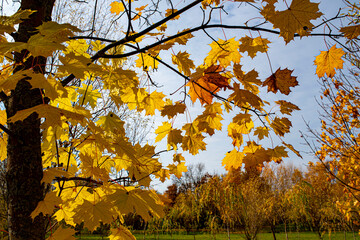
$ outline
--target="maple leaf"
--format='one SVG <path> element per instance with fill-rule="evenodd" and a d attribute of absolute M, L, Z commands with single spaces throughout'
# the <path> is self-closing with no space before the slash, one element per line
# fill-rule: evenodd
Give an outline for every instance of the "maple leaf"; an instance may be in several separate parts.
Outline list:
<path fill-rule="evenodd" d="M 115 211 L 112 208 L 114 207 L 107 201 L 103 200 L 96 202 L 89 201 L 85 199 L 84 199 L 82 204 L 79 204 L 76 208 L 74 216 L 73 215 L 74 222 L 79 223 L 84 222 L 84 227 L 88 228 L 91 231 L 95 230 L 97 226 L 99 226 L 100 222 L 104 223 L 104 224 L 113 222 L 113 215 L 115 215 Z"/>
<path fill-rule="evenodd" d="M 254 58 L 255 57 L 257 52 L 266 52 L 268 48 L 267 44 L 271 43 L 270 42 L 270 41 L 266 39 L 261 37 L 253 38 L 246 36 L 239 40 L 241 43 L 239 47 L 239 51 L 242 52 L 243 52 L 247 51 L 249 56 L 252 58 Z"/>
<path fill-rule="evenodd" d="M 199 150 L 203 150 L 202 151 L 206 150 L 206 144 L 203 140 L 205 137 L 200 134 L 193 134 L 195 135 L 185 136 L 183 137 L 182 142 L 182 148 L 184 151 L 188 151 L 193 155 L 194 155 L 198 154 Z"/>
<path fill-rule="evenodd" d="M 260 109 L 263 104 L 261 99 L 256 95 L 251 92 L 246 90 L 240 89 L 240 85 L 236 83 L 234 83 L 234 91 L 229 97 L 229 101 L 234 101 L 235 105 L 239 106 L 240 107 L 244 107 L 248 105 L 249 104 L 255 108 Z"/>
<path fill-rule="evenodd" d="M 153 115 L 155 114 L 155 110 L 161 110 L 165 103 L 162 99 L 166 96 L 164 94 L 160 92 L 155 91 L 150 94 L 149 94 L 143 99 L 142 104 L 142 108 L 146 109 L 145 110 L 145 115 Z"/>
<path fill-rule="evenodd" d="M 236 38 L 232 38 L 226 41 L 220 39 L 217 41 L 212 42 L 210 45 L 212 49 L 204 60 L 206 66 L 216 65 L 217 62 L 219 62 L 220 66 L 224 68 L 228 67 L 231 63 L 231 62 L 235 63 L 239 63 L 240 61 L 241 56 L 238 50 L 239 46 L 239 42 L 234 39 Z"/>
<path fill-rule="evenodd" d="M 180 162 L 176 165 L 174 164 L 170 164 L 168 165 L 169 171 L 170 173 L 175 175 L 176 177 L 180 179 L 182 175 L 182 173 L 187 171 L 187 167 L 185 166 L 185 162 Z"/>
<path fill-rule="evenodd" d="M 136 240 L 136 239 L 127 228 L 121 225 L 120 225 L 116 227 L 118 228 L 111 228 L 111 235 L 109 236 L 109 240 Z"/>
<path fill-rule="evenodd" d="M 161 182 L 164 182 L 168 179 L 170 179 L 170 173 L 168 169 L 163 169 L 163 168 L 158 171 L 154 173 L 154 176 L 158 178 Z"/>
<path fill-rule="evenodd" d="M 284 134 L 290 132 L 290 128 L 292 125 L 290 121 L 286 118 L 281 118 L 275 117 L 275 118 L 270 124 L 271 127 L 273 128 L 274 132 L 280 136 L 284 136 Z"/>
<path fill-rule="evenodd" d="M 175 150 L 177 150 L 177 144 L 178 144 L 182 143 L 182 140 L 183 136 L 181 135 L 182 131 L 178 129 L 171 129 L 168 135 L 167 144 L 167 149 L 170 150 L 171 148 L 171 147 Z"/>
<path fill-rule="evenodd" d="M 270 157 L 267 151 L 259 145 L 253 142 L 247 142 L 247 146 L 245 146 L 243 152 L 245 155 L 243 161 L 245 165 L 245 169 L 251 170 L 256 169 L 263 166 L 264 162 L 268 162 L 270 161 Z"/>
<path fill-rule="evenodd" d="M 161 111 L 161 116 L 166 116 L 170 119 L 177 115 L 177 114 L 181 114 L 185 112 L 186 106 L 184 103 L 176 102 L 174 105 L 170 103 L 171 104 L 166 104 Z"/>
<path fill-rule="evenodd" d="M 319 78 L 325 76 L 326 73 L 328 77 L 332 78 L 335 74 L 335 69 L 342 69 L 343 67 L 343 62 L 345 62 L 341 59 L 344 54 L 345 54 L 343 50 L 340 48 L 336 48 L 336 45 L 334 45 L 327 51 L 321 51 L 321 54 L 317 56 L 314 62 L 315 65 L 317 65 L 316 72 Z"/>
<path fill-rule="evenodd" d="M 189 40 L 190 39 L 194 37 L 195 36 L 190 33 L 186 33 L 188 34 L 185 34 L 181 36 L 176 38 L 169 41 L 169 43 L 177 43 L 181 45 L 186 45 Z M 185 29 L 181 31 L 178 31 L 178 34 L 184 32 L 184 31 L 188 31 L 190 29 Z"/>
<path fill-rule="evenodd" d="M 106 131 L 111 132 L 113 131 L 121 133 L 125 135 L 124 124 L 126 123 L 120 119 L 117 115 L 112 112 L 110 112 L 105 116 L 100 116 L 98 122 L 97 120 L 97 124 L 102 126 Z"/>
<path fill-rule="evenodd" d="M 194 122 L 197 122 L 197 126 L 199 131 L 203 131 L 207 132 L 210 136 L 214 134 L 214 130 L 221 130 L 222 127 L 221 120 L 223 120 L 222 115 L 221 117 L 222 111 L 221 104 L 216 102 L 211 104 L 206 105 L 204 112 L 195 119 Z"/>
<path fill-rule="evenodd" d="M 118 15 L 125 10 L 124 5 L 120 2 L 115 1 L 110 4 L 111 8 L 111 10 L 110 8 L 111 13 L 116 13 L 114 14 Z"/>
<path fill-rule="evenodd" d="M 155 142 L 159 142 L 160 141 L 165 137 L 168 135 L 172 128 L 171 124 L 167 122 L 162 122 L 164 123 L 155 130 L 155 134 L 157 134 L 156 139 L 155 137 Z"/>
<path fill-rule="evenodd" d="M 79 96 L 83 104 L 85 104 L 89 103 L 89 105 L 94 109 L 97 104 L 97 100 L 102 96 L 100 92 L 97 90 L 93 90 L 93 86 L 91 85 L 82 84 L 84 85 L 82 87 L 77 89 L 77 92 L 81 95 Z"/>
<path fill-rule="evenodd" d="M 72 235 L 75 235 L 75 229 L 69 228 L 64 228 L 61 226 L 57 228 L 56 231 L 51 234 L 50 235 L 46 240 L 73 240 L 77 239 Z"/>
<path fill-rule="evenodd" d="M 255 94 L 257 94 L 259 91 L 258 86 L 261 86 L 261 82 L 258 78 L 258 74 L 255 70 L 251 70 L 251 71 L 245 74 L 241 69 L 241 65 L 237 64 L 234 64 L 233 71 L 233 72 L 235 76 L 240 82 L 244 87 L 244 89 L 250 91 Z"/>
<path fill-rule="evenodd" d="M 259 140 L 260 140 L 264 139 L 264 135 L 266 137 L 268 137 L 269 131 L 269 129 L 265 127 L 257 127 L 255 131 L 254 130 L 254 135 L 258 136 Z"/>
<path fill-rule="evenodd" d="M 139 215 L 146 221 L 150 220 L 153 216 L 158 217 L 162 217 L 164 214 L 163 208 L 160 199 L 154 191 L 147 191 L 132 187 L 128 187 L 118 186 L 114 189 L 114 193 L 110 194 L 108 197 L 112 202 L 113 206 L 116 207 L 121 214 L 126 214 L 130 212 L 135 212 Z"/>
<path fill-rule="evenodd" d="M 284 146 L 276 146 L 275 148 L 271 149 L 267 149 L 267 152 L 270 157 L 271 160 L 277 163 L 280 163 L 284 157 L 288 157 L 288 155 L 286 151 Z"/>
<path fill-rule="evenodd" d="M 138 59 L 134 62 L 136 62 L 136 67 L 142 68 L 144 71 L 148 71 L 151 69 L 149 68 L 156 69 L 157 69 L 159 62 L 155 59 L 160 59 L 160 57 L 153 54 L 146 54 L 140 53 Z"/>
<path fill-rule="evenodd" d="M 275 28 L 280 28 L 280 34 L 284 39 L 286 43 L 290 42 L 294 37 L 295 32 L 301 36 L 307 36 L 312 29 L 314 25 L 309 21 L 316 19 L 322 15 L 318 7 L 319 3 L 312 3 L 308 0 L 293 0 L 291 4 L 287 10 L 281 11 L 274 11 L 274 4 L 267 4 L 261 12 L 265 19 L 273 24 Z"/>
<path fill-rule="evenodd" d="M 172 58 L 172 62 L 177 65 L 180 72 L 184 73 L 184 75 L 189 76 L 191 73 L 191 69 L 195 69 L 195 66 L 192 60 L 189 58 L 190 56 L 186 51 L 184 52 L 178 51 L 180 52 L 176 55 L 173 55 Z"/>
<path fill-rule="evenodd" d="M 5 32 L 9 34 L 16 31 L 14 27 L 13 26 L 22 22 L 22 19 L 28 19 L 30 15 L 37 11 L 33 10 L 27 9 L 23 9 L 25 10 L 19 9 L 16 13 L 10 16 L 0 16 L 0 34 L 4 35 Z"/>
<path fill-rule="evenodd" d="M 213 95 L 220 91 L 220 88 L 216 85 L 208 81 L 208 78 L 204 77 L 204 69 L 198 68 L 197 71 L 190 76 L 190 81 L 185 85 L 190 87 L 188 94 L 189 94 L 191 99 L 194 104 L 198 98 L 199 100 L 202 105 L 205 104 L 210 104 L 212 103 Z"/>
<path fill-rule="evenodd" d="M 51 193 L 47 193 L 44 199 L 45 200 L 40 201 L 37 206 L 35 210 L 31 213 L 31 216 L 33 219 L 41 213 L 45 216 L 46 215 L 52 215 L 55 209 L 55 206 L 59 205 L 61 202 L 61 198 L 58 197 L 55 192 L 49 192 Z"/>
<path fill-rule="evenodd" d="M 167 17 L 171 15 L 172 14 L 177 12 L 177 9 L 167 9 L 165 15 L 165 17 Z M 176 20 L 180 18 L 180 15 L 177 15 L 177 16 L 171 19 L 172 20 Z"/>
<path fill-rule="evenodd" d="M 234 149 L 230 152 L 226 153 L 226 155 L 224 159 L 222 160 L 222 164 L 225 168 L 225 169 L 229 171 L 232 168 L 236 169 L 241 167 L 243 162 L 244 156 L 244 154 L 243 153 L 238 151 L 235 149 Z"/>
<path fill-rule="evenodd" d="M 342 32 L 346 38 L 348 38 L 350 40 L 357 38 L 360 34 L 360 25 L 354 25 L 352 26 L 348 26 L 340 28 L 340 32 Z"/>
<path fill-rule="evenodd" d="M 286 143 L 282 141 L 283 146 L 284 145 L 293 152 L 299 157 L 302 158 L 301 154 L 298 152 L 300 151 L 298 151 L 290 144 Z"/>
<path fill-rule="evenodd" d="M 288 70 L 287 68 L 283 70 L 279 68 L 276 72 L 269 77 L 263 82 L 263 86 L 268 86 L 268 92 L 271 91 L 276 94 L 278 90 L 282 93 L 286 95 L 287 95 L 291 92 L 290 87 L 294 87 L 298 85 L 298 83 L 295 76 L 291 76 L 293 70 Z"/>
<path fill-rule="evenodd" d="M 12 122 L 21 121 L 25 119 L 31 114 L 35 112 L 37 112 L 38 113 L 40 117 L 44 117 L 46 120 L 46 126 L 51 125 L 56 126 L 54 125 L 62 126 L 62 122 L 61 117 L 64 116 L 68 119 L 71 120 L 75 120 L 73 121 L 85 123 L 84 120 L 91 117 L 89 111 L 80 108 L 76 109 L 73 109 L 73 111 L 70 111 L 58 108 L 45 104 L 41 104 L 34 107 L 27 109 L 19 111 L 12 117 L 8 120 Z"/>
<path fill-rule="evenodd" d="M 291 115 L 292 111 L 296 110 L 300 110 L 300 108 L 294 104 L 293 104 L 290 102 L 289 102 L 282 100 L 278 100 L 280 101 L 275 101 L 275 103 L 280 105 L 280 111 L 282 114 L 286 114 Z"/>
<path fill-rule="evenodd" d="M 253 126 L 253 124 L 251 121 L 252 125 L 251 127 L 251 124 L 240 125 L 235 123 L 230 123 L 228 126 L 228 136 L 232 138 L 233 142 L 232 141 L 233 146 L 235 146 L 239 147 L 242 145 L 243 141 L 243 139 L 242 134 L 246 134 L 249 133 L 249 132 Z M 247 127 L 248 125 L 250 128 L 249 130 Z"/>

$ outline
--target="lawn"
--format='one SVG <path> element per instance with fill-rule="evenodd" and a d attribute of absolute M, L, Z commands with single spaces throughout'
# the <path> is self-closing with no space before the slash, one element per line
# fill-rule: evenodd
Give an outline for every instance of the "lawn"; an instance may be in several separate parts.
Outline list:
<path fill-rule="evenodd" d="M 151 235 L 135 234 L 136 240 L 144 240 L 142 239 L 149 240 L 228 240 L 228 236 L 224 233 L 220 234 L 216 234 L 215 238 L 210 234 L 204 234 L 201 233 L 197 234 L 189 234 L 191 235 L 180 234 L 166 235 L 168 234 Z M 288 240 L 314 240 L 319 239 L 315 233 L 311 232 L 304 232 L 300 233 L 288 233 Z M 326 234 L 323 237 L 324 240 L 354 240 L 352 233 L 346 233 L 346 239 L 343 232 L 336 232 L 338 233 Z M 109 238 L 93 235 L 84 235 L 76 237 L 77 239 L 90 240 L 104 240 Z M 259 233 L 258 236 L 258 240 L 273 240 L 273 237 L 271 233 Z M 230 234 L 230 240 L 243 240 L 244 238 L 242 234 Z M 286 236 L 285 233 L 277 233 L 276 236 L 277 240 L 286 240 Z M 355 239 L 360 240 L 360 236 L 355 232 Z"/>

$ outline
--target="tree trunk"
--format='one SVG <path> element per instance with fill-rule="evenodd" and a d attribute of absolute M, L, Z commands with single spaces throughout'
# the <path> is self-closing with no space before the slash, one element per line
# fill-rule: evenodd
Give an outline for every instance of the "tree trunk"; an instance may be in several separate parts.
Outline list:
<path fill-rule="evenodd" d="M 23 121 L 14 123 L 8 122 L 8 128 L 11 133 L 8 138 L 7 161 L 7 169 L 6 176 L 8 195 L 8 219 L 9 239 L 14 240 L 45 239 L 45 218 L 40 215 L 33 220 L 30 215 L 37 205 L 44 197 L 44 187 L 41 183 L 43 172 L 41 153 L 41 143 L 40 120 L 37 114 L 33 113 Z M 19 25 L 19 29 L 13 36 L 16 42 L 27 42 L 30 37 L 34 34 L 34 30 L 45 21 L 51 20 L 51 13 L 55 0 L 21 0 L 21 10 L 29 9 L 37 11 Z M 16 87 L 5 100 L 7 116 L 9 118 L 15 115 L 18 111 L 36 106 L 44 102 L 40 89 L 33 89 L 29 83 L 24 79 L 19 81 Z M 17 66 L 13 72 L 25 69 L 33 68 L 35 72 L 43 73 L 45 69 L 46 58 L 42 57 L 29 57 L 25 62 L 23 61 L 29 54 L 24 50 L 20 53 L 15 53 L 14 56 Z"/>
<path fill-rule="evenodd" d="M 271 229 L 273 238 L 273 240 L 276 240 L 275 227 L 272 223 L 271 225 Z"/>

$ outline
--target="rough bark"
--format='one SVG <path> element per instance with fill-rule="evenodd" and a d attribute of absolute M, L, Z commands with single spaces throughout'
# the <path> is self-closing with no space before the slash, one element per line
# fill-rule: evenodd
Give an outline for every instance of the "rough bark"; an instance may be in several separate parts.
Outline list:
<path fill-rule="evenodd" d="M 43 172 L 41 152 L 41 141 L 40 120 L 35 112 L 34 113 L 23 121 L 19 121 L 15 123 L 8 122 L 8 128 L 11 133 L 8 139 L 7 164 L 7 171 L 6 175 L 8 195 L 8 219 L 9 239 L 14 240 L 45 239 L 45 217 L 39 216 L 33 220 L 30 215 L 44 195 L 44 187 L 41 183 Z M 21 0 L 21 9 L 29 9 L 37 11 L 20 24 L 17 32 L 13 34 L 15 41 L 20 42 L 26 42 L 34 33 L 35 28 L 40 25 L 45 21 L 51 20 L 51 13 L 55 0 Z M 30 108 L 43 103 L 43 98 L 40 89 L 31 89 L 31 85 L 24 79 L 19 81 L 15 89 L 5 101 L 5 104 L 8 118 L 12 117 L 17 112 L 21 110 Z M 24 63 L 23 59 L 29 54 L 25 50 L 20 53 L 15 53 L 14 56 L 16 64 L 15 72 L 24 69 L 32 68 L 34 71 L 43 73 L 45 69 L 46 59 L 45 57 L 28 58 Z"/>

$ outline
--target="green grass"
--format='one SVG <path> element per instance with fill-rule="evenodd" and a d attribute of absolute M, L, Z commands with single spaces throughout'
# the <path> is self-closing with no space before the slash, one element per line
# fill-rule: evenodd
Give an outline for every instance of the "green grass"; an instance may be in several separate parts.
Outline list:
<path fill-rule="evenodd" d="M 215 238 L 210 234 L 205 234 L 200 233 L 196 234 L 192 234 L 188 235 L 184 234 L 173 234 L 172 236 L 167 234 L 158 234 L 160 235 L 152 234 L 146 235 L 144 239 L 144 234 L 135 234 L 136 239 L 139 240 L 192 240 L 228 240 L 228 237 L 226 233 L 216 234 Z M 315 240 L 319 239 L 316 233 L 309 232 L 304 232 L 300 233 L 288 233 L 288 240 Z M 324 234 L 323 239 L 326 240 L 345 240 L 344 232 L 337 232 L 330 235 L 328 233 Z M 96 240 L 109 239 L 98 235 L 83 235 L 81 236 L 77 236 L 77 239 L 90 240 Z M 259 233 L 257 236 L 258 240 L 273 240 L 273 237 L 271 233 Z M 242 234 L 230 234 L 230 240 L 242 240 L 244 239 Z M 285 233 L 276 233 L 276 240 L 286 240 L 286 236 Z M 354 240 L 352 233 L 347 233 L 346 240 Z M 358 233 L 355 233 L 355 239 L 360 240 L 360 237 Z"/>

